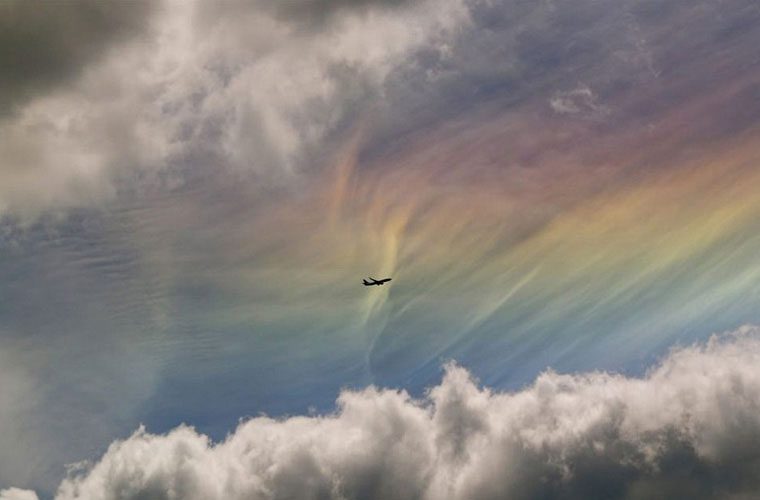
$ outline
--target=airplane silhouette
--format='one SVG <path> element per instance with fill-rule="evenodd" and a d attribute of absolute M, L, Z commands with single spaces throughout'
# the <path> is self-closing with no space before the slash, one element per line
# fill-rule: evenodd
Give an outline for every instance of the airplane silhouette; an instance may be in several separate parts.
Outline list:
<path fill-rule="evenodd" d="M 388 282 L 392 280 L 392 278 L 387 278 L 379 280 L 375 280 L 374 278 L 370 277 L 369 278 L 370 282 L 365 279 L 363 281 L 363 285 L 366 286 L 381 286 Z"/>

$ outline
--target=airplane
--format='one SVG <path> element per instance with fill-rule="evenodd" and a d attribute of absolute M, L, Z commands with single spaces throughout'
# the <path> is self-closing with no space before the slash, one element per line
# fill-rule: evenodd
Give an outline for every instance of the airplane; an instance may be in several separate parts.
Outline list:
<path fill-rule="evenodd" d="M 366 286 L 372 286 L 374 285 L 381 286 L 388 282 L 392 280 L 392 278 L 387 278 L 379 280 L 375 280 L 374 278 L 370 277 L 369 278 L 370 282 L 365 279 L 363 281 L 363 285 Z"/>

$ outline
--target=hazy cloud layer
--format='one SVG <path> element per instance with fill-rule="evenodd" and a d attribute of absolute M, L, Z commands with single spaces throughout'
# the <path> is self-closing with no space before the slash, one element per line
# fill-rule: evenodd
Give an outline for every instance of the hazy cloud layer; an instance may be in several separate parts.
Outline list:
<path fill-rule="evenodd" d="M 61 484 L 57 499 L 226 499 L 333 498 L 337 499 L 596 498 L 722 498 L 756 493 L 760 478 L 760 330 L 745 328 L 734 334 L 713 338 L 706 344 L 676 350 L 642 379 L 599 373 L 577 375 L 543 374 L 527 389 L 510 395 L 479 388 L 465 370 L 450 364 L 440 385 L 432 388 L 424 400 L 414 400 L 403 392 L 370 388 L 359 392 L 343 392 L 336 414 L 320 417 L 294 417 L 278 421 L 260 416 L 242 423 L 223 443 L 215 444 L 189 427 L 180 427 L 165 435 L 152 435 L 141 428 L 129 438 L 112 444 L 105 455 L 86 471 L 75 473 Z"/>

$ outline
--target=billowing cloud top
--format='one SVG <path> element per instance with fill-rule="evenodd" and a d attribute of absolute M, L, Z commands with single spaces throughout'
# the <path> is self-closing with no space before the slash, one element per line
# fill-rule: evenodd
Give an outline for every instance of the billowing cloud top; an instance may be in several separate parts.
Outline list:
<path fill-rule="evenodd" d="M 527 389 L 511 394 L 479 388 L 466 370 L 450 363 L 441 384 L 431 388 L 424 399 L 415 400 L 403 391 L 369 389 L 341 394 L 336 412 L 332 415 L 275 419 L 260 417 L 245 421 L 220 444 L 184 425 L 164 435 L 154 435 L 141 428 L 126 440 L 114 442 L 99 461 L 74 471 L 59 487 L 56 500 L 165 498 L 170 499 L 412 499 L 655 498 L 751 498 L 760 486 L 760 330 L 748 327 L 734 334 L 713 338 L 706 344 L 675 350 L 642 379 L 599 373 L 568 375 L 545 372 Z M 4 500 L 28 498 L 19 492 L 6 491 Z"/>

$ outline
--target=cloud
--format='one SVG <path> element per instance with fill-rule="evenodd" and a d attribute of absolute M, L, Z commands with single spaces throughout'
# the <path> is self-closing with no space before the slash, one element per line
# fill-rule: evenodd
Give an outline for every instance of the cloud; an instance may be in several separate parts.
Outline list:
<path fill-rule="evenodd" d="M 340 394 L 336 413 L 320 417 L 256 418 L 245 421 L 220 444 L 184 425 L 164 435 L 154 435 L 141 428 L 126 440 L 114 442 L 98 462 L 64 480 L 57 493 L 57 500 L 114 498 L 251 499 L 302 498 L 368 499 L 563 498 L 724 498 L 753 495 L 760 483 L 760 329 L 747 327 L 735 333 L 711 338 L 706 344 L 676 349 L 641 379 L 603 373 L 565 375 L 545 371 L 530 387 L 515 393 L 502 393 L 479 387 L 465 369 L 449 363 L 442 381 L 419 400 L 403 392 L 373 388 Z"/>
<path fill-rule="evenodd" d="M 7 489 L 0 490 L 0 500 L 38 500 L 38 497 L 35 492 L 29 490 L 25 490 L 16 488 L 9 488 Z"/>
<path fill-rule="evenodd" d="M 140 33 L 150 12 L 151 2 L 141 0 L 110 5 L 94 0 L 77 0 L 66 2 L 29 3 L 23 0 L 9 0 L 0 5 L 0 117 L 8 113 L 25 101 L 76 75 L 85 66 L 106 53 L 115 43 Z"/>
<path fill-rule="evenodd" d="M 590 118 L 597 119 L 601 118 L 610 113 L 610 110 L 604 105 L 599 103 L 597 97 L 589 87 L 581 85 L 573 90 L 558 92 L 549 100 L 549 104 L 554 111 L 559 114 L 570 114 L 572 115 L 581 114 Z"/>
<path fill-rule="evenodd" d="M 227 168 L 254 174 L 259 180 L 276 183 L 292 176 L 310 155 L 322 151 L 333 135 L 366 110 L 369 101 L 382 96 L 384 79 L 414 50 L 446 38 L 468 18 L 462 0 L 411 2 L 400 8 L 383 8 L 396 2 L 364 2 L 362 10 L 336 4 L 330 20 L 305 27 L 300 15 L 280 12 L 271 1 L 248 2 L 163 2 L 148 18 L 83 3 L 60 8 L 64 21 L 53 25 L 48 36 L 34 44 L 27 62 L 18 43 L 9 41 L 9 65 L 21 61 L 32 69 L 5 85 L 19 89 L 8 93 L 26 96 L 14 114 L 0 123 L 0 211 L 32 212 L 50 207 L 88 205 L 116 195 L 120 178 L 157 180 L 155 173 L 176 165 L 182 172 Z M 123 41 L 107 53 L 89 49 L 101 38 L 120 31 L 121 26 L 139 25 L 141 36 L 112 38 Z M 19 40 L 24 39 L 24 27 L 50 23 L 56 16 L 39 14 L 11 4 L 19 20 Z M 288 4 L 298 11 L 312 7 L 309 1 Z M 56 51 L 58 46 L 67 47 L 59 58 Z"/>
<path fill-rule="evenodd" d="M 37 9 L 17 1 L 3 6 L 13 29 L 0 30 L 0 88 L 15 112 L 0 123 L 0 212 L 34 212 L 51 208 L 90 205 L 132 189 L 163 187 L 198 171 L 243 171 L 261 185 L 283 184 L 305 170 L 318 169 L 346 131 L 363 119 L 373 122 L 367 148 L 382 148 L 400 138 L 487 102 L 490 108 L 534 114 L 533 102 L 548 103 L 556 111 L 590 119 L 622 122 L 630 115 L 661 113 L 681 95 L 694 102 L 704 88 L 714 88 L 713 79 L 703 77 L 719 56 L 726 83 L 751 67 L 755 37 L 747 28 L 760 12 L 749 0 L 716 3 L 705 0 L 686 6 L 628 0 L 600 9 L 597 0 L 578 0 L 571 5 L 549 1 L 528 3 L 511 0 L 336 0 L 185 2 L 174 0 L 103 7 L 99 2 L 81 0 Z M 711 131 L 754 123 L 752 108 L 742 102 L 708 127 Z M 573 82 L 585 82 L 593 96 L 572 90 Z M 667 26 L 680 26 L 679 37 L 666 37 Z M 181 172 L 168 183 L 162 174 Z M 690 64 L 671 74 L 662 70 Z"/>
<path fill-rule="evenodd" d="M 255 3 L 256 7 L 270 10 L 277 13 L 278 17 L 306 23 L 318 27 L 329 21 L 337 14 L 352 10 L 365 10 L 375 8 L 395 8 L 423 3 L 425 0 L 294 0 L 286 2 L 280 2 L 276 0 L 260 0 Z M 252 2 L 243 0 L 225 2 L 222 8 L 229 8 L 246 10 L 251 8 Z M 217 9 L 221 6 L 217 5 L 212 9 Z"/>

